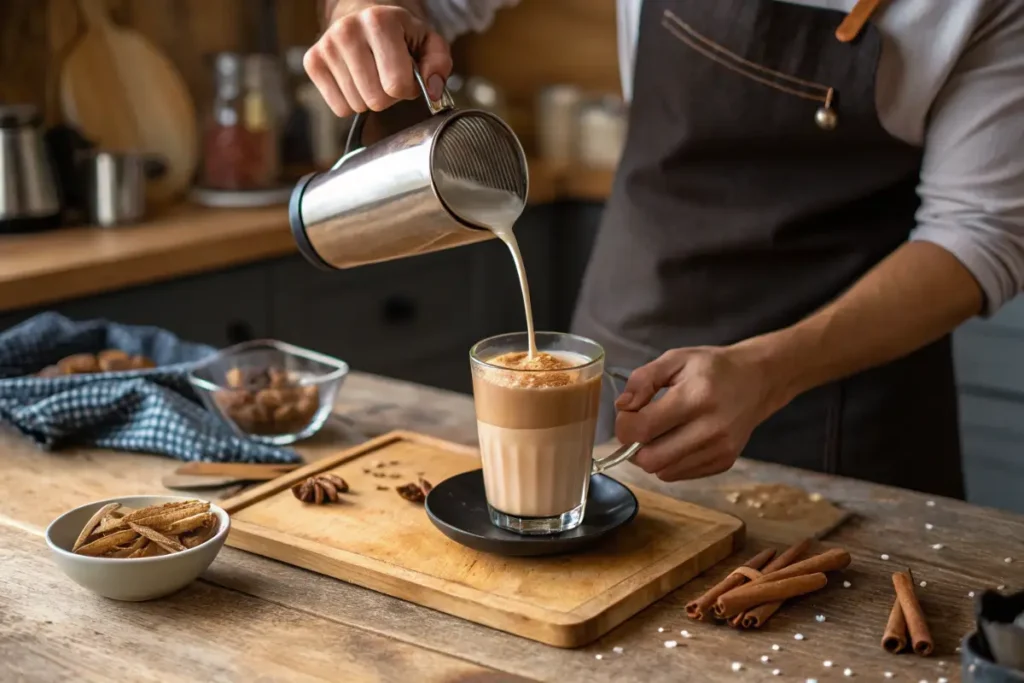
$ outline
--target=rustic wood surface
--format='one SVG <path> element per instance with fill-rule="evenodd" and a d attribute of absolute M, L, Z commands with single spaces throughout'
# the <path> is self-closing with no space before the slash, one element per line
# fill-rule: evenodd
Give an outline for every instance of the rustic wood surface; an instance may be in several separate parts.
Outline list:
<path fill-rule="evenodd" d="M 463 36 L 453 46 L 456 70 L 464 74 L 483 76 L 493 81 L 510 103 L 509 117 L 531 150 L 533 97 L 541 87 L 555 83 L 575 83 L 596 93 L 618 93 L 620 88 L 616 44 L 615 0 L 521 0 L 517 6 L 500 11 L 487 34 Z M 208 56 L 217 51 L 249 51 L 259 49 L 260 3 L 244 0 L 103 0 L 116 24 L 137 31 L 169 57 L 181 74 L 200 111 L 204 111 L 213 89 Z M 58 105 L 50 92 L 68 48 L 85 29 L 74 0 L 11 0 L 0 3 L 0 73 L 0 100 L 33 102 L 44 107 L 50 121 L 58 119 Z M 318 12 L 323 0 L 276 0 L 275 9 L 278 52 L 295 45 L 310 45 L 320 33 Z"/>
<path fill-rule="evenodd" d="M 492 26 L 484 34 L 470 34 L 456 40 L 453 46 L 455 68 L 471 75 L 481 76 L 494 83 L 508 102 L 507 117 L 528 150 L 536 151 L 535 97 L 542 88 L 554 84 L 575 84 L 588 93 L 621 95 L 617 45 L 616 2 L 611 0 L 521 0 L 517 6 L 499 11 Z M 579 174 L 580 191 L 595 187 L 584 174 Z"/>
<path fill-rule="evenodd" d="M 434 529 L 422 506 L 402 499 L 394 489 L 421 477 L 435 483 L 480 467 L 477 449 L 410 432 L 396 431 L 313 463 L 222 503 L 233 519 L 228 545 L 370 588 L 479 623 L 559 647 L 577 647 L 592 641 L 729 555 L 743 543 L 743 525 L 737 518 L 637 488 L 640 512 L 629 526 L 600 547 L 580 555 L 545 558 L 511 558 L 482 554 L 455 543 Z M 339 476 L 350 486 L 339 504 L 311 505 L 297 501 L 290 487 L 322 472 Z"/>
<path fill-rule="evenodd" d="M 61 112 L 65 121 L 79 129 L 85 137 L 105 150 L 134 153 L 141 151 L 159 156 L 166 167 L 162 175 L 146 183 L 147 200 L 153 204 L 166 205 L 181 198 L 192 181 L 198 160 L 199 145 L 196 108 L 192 97 L 180 73 L 168 57 L 138 32 L 112 22 L 107 12 L 105 0 L 79 0 L 79 6 L 87 25 L 85 33 L 73 46 L 60 71 Z"/>
<path fill-rule="evenodd" d="M 259 3 L 243 0 L 104 0 L 103 4 L 117 25 L 137 31 L 169 58 L 184 79 L 193 98 L 202 112 L 212 92 L 211 67 L 207 57 L 217 51 L 253 51 L 261 47 L 258 43 Z M 51 122 L 59 117 L 59 104 L 46 89 L 53 86 L 70 46 L 85 29 L 84 22 L 76 6 L 78 0 L 14 0 L 0 3 L 0 71 L 6 75 L 0 82 L 0 100 L 32 102 L 45 108 Z M 276 23 L 279 52 L 293 45 L 309 45 L 319 35 L 318 1 L 276 1 Z"/>
<path fill-rule="evenodd" d="M 43 454 L 15 435 L 0 434 L 0 586 L 0 659 L 17 680 L 252 680 L 257 672 L 262 680 L 408 680 L 418 672 L 421 680 L 509 680 L 495 671 L 541 681 L 737 681 L 731 662 L 741 662 L 743 680 L 839 681 L 846 666 L 861 680 L 881 680 L 882 671 L 893 671 L 895 681 L 959 680 L 957 642 L 973 626 L 971 592 L 1003 584 L 1007 590 L 1024 588 L 1024 517 L 898 489 L 743 460 L 721 477 L 685 484 L 661 484 L 625 465 L 614 473 L 618 478 L 687 500 L 699 489 L 727 490 L 755 482 L 781 482 L 821 494 L 855 515 L 826 539 L 851 551 L 854 563 L 821 592 L 787 605 L 760 631 L 746 632 L 687 620 L 684 605 L 766 544 L 751 524 L 746 548 L 629 620 L 592 645 L 576 650 L 556 649 L 294 567 L 226 547 L 201 580 L 174 598 L 129 606 L 100 599 L 71 584 L 50 561 L 40 533 L 52 518 L 75 505 L 111 495 L 160 492 L 159 480 L 177 464 L 158 457 L 85 450 Z M 402 427 L 469 444 L 475 443 L 475 422 L 469 397 L 354 373 L 340 397 L 337 420 L 302 450 L 313 461 L 364 438 Z M 936 641 L 937 657 L 888 656 L 879 644 L 893 596 L 890 573 L 908 566 L 928 586 L 917 589 Z M 719 504 L 724 510 L 732 507 L 723 494 Z"/>

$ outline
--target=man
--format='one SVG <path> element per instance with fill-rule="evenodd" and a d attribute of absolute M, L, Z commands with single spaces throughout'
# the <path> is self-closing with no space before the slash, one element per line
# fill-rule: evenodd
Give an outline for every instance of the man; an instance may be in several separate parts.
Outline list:
<path fill-rule="evenodd" d="M 620 441 L 645 443 L 634 462 L 668 481 L 713 475 L 729 468 L 740 455 L 958 497 L 963 495 L 950 331 L 975 314 L 991 315 L 1024 285 L 1024 0 L 887 0 L 865 26 L 846 20 L 855 0 L 618 0 L 619 48 L 624 94 L 632 101 L 628 139 L 581 294 L 573 328 L 605 346 L 611 364 L 636 368 L 616 406 L 615 430 Z M 306 56 L 306 69 L 338 116 L 417 96 L 410 51 L 435 97 L 453 67 L 446 41 L 464 31 L 484 29 L 498 8 L 515 0 L 335 0 L 326 6 L 327 31 Z"/>

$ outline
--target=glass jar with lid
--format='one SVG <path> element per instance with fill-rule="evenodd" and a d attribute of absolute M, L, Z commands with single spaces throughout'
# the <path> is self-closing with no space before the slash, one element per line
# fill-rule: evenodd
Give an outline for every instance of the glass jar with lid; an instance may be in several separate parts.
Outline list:
<path fill-rule="evenodd" d="M 278 93 L 273 92 L 278 65 L 271 55 L 224 53 L 214 55 L 215 94 L 204 126 L 203 157 L 200 185 L 205 188 L 237 191 L 270 189 L 279 185 L 281 170 L 279 151 L 280 131 L 276 100 Z"/>

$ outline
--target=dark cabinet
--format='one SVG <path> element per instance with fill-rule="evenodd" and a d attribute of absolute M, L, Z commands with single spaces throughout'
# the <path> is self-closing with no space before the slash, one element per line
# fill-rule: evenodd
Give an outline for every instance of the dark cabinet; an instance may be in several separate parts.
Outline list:
<path fill-rule="evenodd" d="M 267 303 L 269 293 L 265 264 L 255 264 L 240 268 L 170 281 L 61 303 L 42 308 L 0 314 L 0 329 L 6 329 L 44 310 L 53 310 L 77 320 L 102 318 L 126 324 L 159 326 L 191 341 L 222 347 L 250 338 L 266 337 L 271 333 Z"/>

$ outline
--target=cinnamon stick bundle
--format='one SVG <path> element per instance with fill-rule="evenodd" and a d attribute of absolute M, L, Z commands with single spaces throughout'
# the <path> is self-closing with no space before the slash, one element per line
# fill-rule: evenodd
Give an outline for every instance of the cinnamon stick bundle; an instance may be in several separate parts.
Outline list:
<path fill-rule="evenodd" d="M 705 621 L 711 616 L 712 607 L 718 598 L 725 593 L 745 583 L 748 579 L 741 574 L 733 572 L 696 599 L 686 605 L 686 611 L 689 618 Z M 775 551 L 771 549 L 765 549 L 740 566 L 756 570 L 759 570 L 774 557 Z"/>
<path fill-rule="evenodd" d="M 747 629 L 760 627 L 783 605 L 782 600 L 758 606 L 737 615 L 730 621 L 731 625 Z M 805 553 L 811 544 L 812 539 L 807 538 L 792 546 L 769 563 L 763 570 L 763 574 L 769 574 L 789 566 Z"/>
<path fill-rule="evenodd" d="M 719 597 L 714 606 L 715 615 L 720 618 L 728 618 L 759 605 L 781 601 L 820 590 L 828 583 L 824 573 L 816 572 L 763 583 L 752 581 Z"/>
<path fill-rule="evenodd" d="M 894 573 L 892 577 L 897 599 L 905 620 L 914 652 L 920 656 L 930 656 L 934 649 L 934 643 L 913 586 L 913 581 L 908 571 Z"/>
<path fill-rule="evenodd" d="M 845 550 L 836 548 L 795 563 L 771 573 L 763 575 L 752 581 L 748 585 L 762 584 L 815 573 L 823 573 L 845 569 L 851 563 L 851 555 Z"/>
<path fill-rule="evenodd" d="M 907 645 L 907 623 L 903 614 L 900 602 L 898 597 L 896 597 L 893 604 L 883 637 L 881 642 L 883 649 L 892 654 L 897 654 L 905 649 Z"/>

